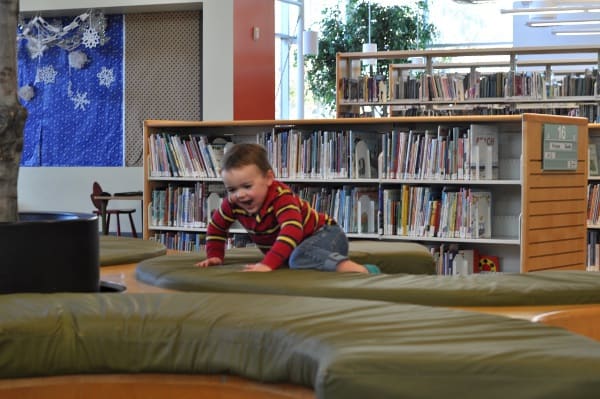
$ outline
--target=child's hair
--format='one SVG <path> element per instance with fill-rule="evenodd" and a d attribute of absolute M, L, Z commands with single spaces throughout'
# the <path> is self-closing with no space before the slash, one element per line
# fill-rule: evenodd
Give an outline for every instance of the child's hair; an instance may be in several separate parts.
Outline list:
<path fill-rule="evenodd" d="M 225 152 L 221 164 L 221 171 L 234 169 L 249 165 L 256 165 L 264 174 L 273 169 L 272 168 L 269 162 L 266 150 L 260 144 L 246 143 L 240 143 L 234 145 Z"/>

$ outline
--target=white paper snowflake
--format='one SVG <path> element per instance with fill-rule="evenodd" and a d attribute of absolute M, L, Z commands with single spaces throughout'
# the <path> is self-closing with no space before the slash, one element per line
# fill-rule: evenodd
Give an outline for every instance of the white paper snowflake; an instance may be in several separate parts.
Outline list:
<path fill-rule="evenodd" d="M 84 111 L 86 110 L 85 107 L 86 105 L 90 104 L 90 100 L 87 99 L 87 92 L 83 93 L 82 93 L 78 91 L 77 92 L 72 98 L 71 96 L 71 101 L 73 101 L 74 105 L 74 109 L 80 109 Z"/>
<path fill-rule="evenodd" d="M 35 83 L 43 82 L 45 84 L 50 84 L 55 83 L 55 79 L 57 74 L 57 72 L 51 65 L 49 66 L 45 66 L 40 68 L 38 67 L 36 71 L 36 74 Z"/>
<path fill-rule="evenodd" d="M 41 41 L 36 40 L 32 38 L 32 39 L 28 40 L 26 47 L 27 47 L 31 59 L 41 58 L 42 57 L 45 50 L 47 50 L 47 46 L 41 43 Z"/>
<path fill-rule="evenodd" d="M 112 67 L 111 69 L 107 69 L 106 67 L 102 67 L 102 69 L 98 74 L 97 72 L 97 77 L 99 81 L 99 84 L 102 86 L 110 87 L 111 85 L 115 80 Z"/>
<path fill-rule="evenodd" d="M 96 48 L 100 41 L 100 39 L 99 35 L 97 31 L 90 27 L 89 27 L 84 30 L 82 38 L 82 42 L 86 48 Z"/>

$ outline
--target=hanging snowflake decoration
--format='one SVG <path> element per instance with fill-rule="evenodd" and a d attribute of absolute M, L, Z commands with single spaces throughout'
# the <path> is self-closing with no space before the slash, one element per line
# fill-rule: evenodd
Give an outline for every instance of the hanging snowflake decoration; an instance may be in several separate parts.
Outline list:
<path fill-rule="evenodd" d="M 101 11 L 91 10 L 73 18 L 71 22 L 64 26 L 59 19 L 49 22 L 40 16 L 34 17 L 28 20 L 19 17 L 17 29 L 17 40 L 27 40 L 27 46 L 31 59 L 41 58 L 46 50 L 54 46 L 57 46 L 68 51 L 73 51 L 82 44 L 89 48 L 97 47 L 98 45 L 102 46 L 110 39 L 106 35 L 106 28 L 107 24 L 106 19 Z"/>
<path fill-rule="evenodd" d="M 89 60 L 87 56 L 84 52 L 78 50 L 76 51 L 69 52 L 68 58 L 69 66 L 76 69 L 82 69 Z"/>
<path fill-rule="evenodd" d="M 100 42 L 100 37 L 98 33 L 95 29 L 90 26 L 86 29 L 84 30 L 81 42 L 83 43 L 86 48 L 93 48 L 97 47 Z"/>
<path fill-rule="evenodd" d="M 43 82 L 45 84 L 51 84 L 55 83 L 55 79 L 57 74 L 57 71 L 50 65 L 51 66 L 46 66 L 37 69 L 36 74 L 35 83 Z"/>
<path fill-rule="evenodd" d="M 35 88 L 29 85 L 26 85 L 19 88 L 17 93 L 19 97 L 20 98 L 25 101 L 30 101 L 35 95 Z"/>
<path fill-rule="evenodd" d="M 115 80 L 112 67 L 111 69 L 107 69 L 106 67 L 102 67 L 101 71 L 97 73 L 97 77 L 99 81 L 100 86 L 103 86 L 110 87 L 111 85 Z"/>
<path fill-rule="evenodd" d="M 47 46 L 36 40 L 29 40 L 26 46 L 29 53 L 31 59 L 41 58 L 43 55 L 45 50 L 49 49 L 48 48 Z"/>
<path fill-rule="evenodd" d="M 71 101 L 73 101 L 74 105 L 74 109 L 80 109 L 84 111 L 86 110 L 86 106 L 90 104 L 90 100 L 87 99 L 87 92 L 83 93 L 82 93 L 78 91 L 77 92 L 72 98 L 71 96 Z"/>

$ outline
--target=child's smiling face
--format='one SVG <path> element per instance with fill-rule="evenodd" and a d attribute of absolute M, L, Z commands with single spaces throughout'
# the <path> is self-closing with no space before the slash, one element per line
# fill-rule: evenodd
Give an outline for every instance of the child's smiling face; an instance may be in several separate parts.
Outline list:
<path fill-rule="evenodd" d="M 227 191 L 229 200 L 251 214 L 256 214 L 262 206 L 266 198 L 270 185 L 273 183 L 274 177 L 272 170 L 263 173 L 256 165 L 246 165 L 241 167 L 222 171 L 222 176 L 225 187 Z"/>

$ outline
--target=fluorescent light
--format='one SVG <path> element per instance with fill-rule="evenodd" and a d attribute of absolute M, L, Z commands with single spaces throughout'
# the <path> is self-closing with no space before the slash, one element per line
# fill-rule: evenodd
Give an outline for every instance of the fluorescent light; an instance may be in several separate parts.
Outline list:
<path fill-rule="evenodd" d="M 552 34 L 559 36 L 573 36 L 594 35 L 600 35 L 600 29 L 591 29 L 589 30 L 566 30 L 552 31 Z"/>
<path fill-rule="evenodd" d="M 600 20 L 596 19 L 592 20 L 573 20 L 551 21 L 537 21 L 539 22 L 530 21 L 525 24 L 530 27 L 538 27 L 561 26 L 585 25 L 600 24 Z"/>
<path fill-rule="evenodd" d="M 528 8 L 506 9 L 501 9 L 502 14 L 558 14 L 581 13 L 586 12 L 588 9 L 581 7 L 574 8 L 568 7 L 541 7 L 537 8 Z"/>

